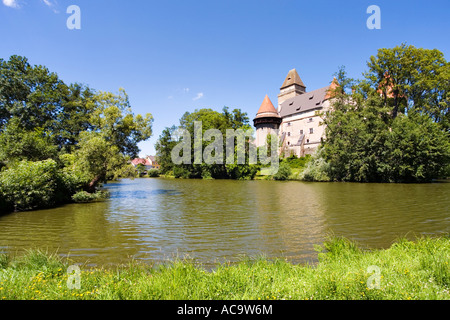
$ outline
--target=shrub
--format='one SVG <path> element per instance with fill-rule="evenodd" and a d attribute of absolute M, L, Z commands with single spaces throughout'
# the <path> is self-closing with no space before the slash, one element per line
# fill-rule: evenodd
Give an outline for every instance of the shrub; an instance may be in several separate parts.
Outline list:
<path fill-rule="evenodd" d="M 291 168 L 301 169 L 305 167 L 311 160 L 311 155 L 305 155 L 304 157 L 300 157 L 300 158 L 295 155 L 293 155 L 291 156 L 286 158 L 282 161 L 288 163 Z"/>
<path fill-rule="evenodd" d="M 70 195 L 72 195 L 78 191 L 83 189 L 90 182 L 90 178 L 88 174 L 82 170 L 76 165 L 77 157 L 73 154 L 64 154 L 60 155 L 59 159 L 63 167 L 60 171 L 62 182 L 64 183 L 65 187 L 69 192 Z"/>
<path fill-rule="evenodd" d="M 330 166 L 322 156 L 323 152 L 321 148 L 312 158 L 310 162 L 306 166 L 306 167 L 300 176 L 302 180 L 308 181 L 312 181 L 325 182 L 330 181 L 329 170 Z"/>
<path fill-rule="evenodd" d="M 52 160 L 35 162 L 25 161 L 19 162 L 13 167 L 0 173 L 0 192 L 3 204 L 17 211 L 24 211 L 50 207 L 62 202 L 68 198 L 67 190 L 58 171 L 56 162 Z"/>
<path fill-rule="evenodd" d="M 174 177 L 176 178 L 180 178 L 189 179 L 190 177 L 190 173 L 188 170 L 181 166 L 174 166 L 173 171 Z"/>
<path fill-rule="evenodd" d="M 85 191 L 81 191 L 76 193 L 72 196 L 72 200 L 77 203 L 86 203 L 105 199 L 109 197 L 109 192 L 105 190 L 101 190 L 94 193 L 89 193 Z"/>
<path fill-rule="evenodd" d="M 160 175 L 160 171 L 157 169 L 150 169 L 148 172 L 148 176 L 151 177 L 159 177 Z"/>
<path fill-rule="evenodd" d="M 100 190 L 94 193 L 90 193 L 85 191 L 81 191 L 76 193 L 72 196 L 72 200 L 75 202 L 80 203 L 84 203 L 107 199 L 109 196 L 109 192 L 105 190 Z"/>
<path fill-rule="evenodd" d="M 76 193 L 72 196 L 72 200 L 77 203 L 85 203 L 90 202 L 95 200 L 95 195 L 87 192 L 85 191 L 81 191 Z"/>
<path fill-rule="evenodd" d="M 288 163 L 282 162 L 279 167 L 279 169 L 278 171 L 273 177 L 274 180 L 285 180 L 289 179 L 289 178 L 292 173 L 291 167 L 290 167 Z"/>

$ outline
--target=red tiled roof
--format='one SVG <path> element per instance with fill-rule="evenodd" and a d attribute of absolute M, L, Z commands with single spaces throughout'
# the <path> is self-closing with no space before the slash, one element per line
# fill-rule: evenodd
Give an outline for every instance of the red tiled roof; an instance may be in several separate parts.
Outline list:
<path fill-rule="evenodd" d="M 277 110 L 276 110 L 268 96 L 266 95 L 261 105 L 257 114 L 256 118 L 261 117 L 269 116 L 271 117 L 276 116 L 274 117 L 279 117 Z"/>
<path fill-rule="evenodd" d="M 131 163 L 135 166 L 138 166 L 136 165 L 141 164 L 147 166 L 152 166 L 152 164 L 150 160 L 149 159 L 137 158 L 132 160 L 131 159 Z M 153 165 L 155 164 L 154 162 Z"/>
<path fill-rule="evenodd" d="M 137 158 L 132 160 L 131 159 L 131 163 L 136 166 L 136 165 L 141 164 L 146 165 L 146 161 L 145 159 Z"/>
<path fill-rule="evenodd" d="M 331 99 L 335 94 L 336 89 L 340 86 L 336 78 L 337 77 L 334 77 L 332 82 L 327 91 L 327 93 L 324 99 L 325 100 Z"/>

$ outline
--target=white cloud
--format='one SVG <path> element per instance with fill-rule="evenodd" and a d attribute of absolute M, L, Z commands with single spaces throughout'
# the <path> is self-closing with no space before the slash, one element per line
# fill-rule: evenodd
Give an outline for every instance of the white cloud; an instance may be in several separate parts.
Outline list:
<path fill-rule="evenodd" d="M 56 3 L 57 5 L 56 0 L 53 1 L 53 2 L 49 0 L 42 0 L 42 2 L 50 8 L 56 13 L 59 13 L 58 10 L 55 9 Z"/>
<path fill-rule="evenodd" d="M 19 2 L 23 2 L 25 1 L 17 0 L 2 0 L 2 1 L 4 5 L 9 7 L 18 9 L 22 7 L 21 6 L 19 3 Z M 47 7 L 51 8 L 53 12 L 58 13 L 58 11 L 56 8 L 57 3 L 56 0 L 41 0 Z"/>
<path fill-rule="evenodd" d="M 199 99 L 203 98 L 204 95 L 201 91 L 200 94 L 199 92 L 195 98 L 193 98 L 193 101 L 199 100 Z"/>
<path fill-rule="evenodd" d="M 191 90 L 188 88 L 184 88 L 183 91 L 185 93 L 187 93 Z"/>
<path fill-rule="evenodd" d="M 18 4 L 17 0 L 2 0 L 3 4 L 6 6 L 13 8 L 20 8 L 19 4 Z"/>

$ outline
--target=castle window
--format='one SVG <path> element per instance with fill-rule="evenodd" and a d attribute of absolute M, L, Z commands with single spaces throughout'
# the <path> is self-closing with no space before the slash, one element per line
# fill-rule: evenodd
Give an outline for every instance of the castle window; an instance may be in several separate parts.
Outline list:
<path fill-rule="evenodd" d="M 288 132 L 287 135 L 290 136 L 291 136 L 291 132 Z"/>
<path fill-rule="evenodd" d="M 310 134 L 313 134 L 314 132 L 314 128 L 310 128 Z"/>
<path fill-rule="evenodd" d="M 313 118 L 309 118 L 308 122 L 313 122 L 314 121 Z"/>
<path fill-rule="evenodd" d="M 302 130 L 300 130 L 300 135 L 303 135 L 304 133 L 304 131 Z"/>

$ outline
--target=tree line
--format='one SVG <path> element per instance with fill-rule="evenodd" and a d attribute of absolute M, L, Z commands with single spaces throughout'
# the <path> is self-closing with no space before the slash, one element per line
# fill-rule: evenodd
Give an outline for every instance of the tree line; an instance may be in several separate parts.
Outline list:
<path fill-rule="evenodd" d="M 203 137 L 208 130 L 213 129 L 220 133 L 221 137 L 226 137 L 228 129 L 245 131 L 252 130 L 247 114 L 238 109 L 233 109 L 231 112 L 228 107 L 224 107 L 221 112 L 206 108 L 196 110 L 192 113 L 186 112 L 181 118 L 178 126 L 174 126 L 164 129 L 155 146 L 156 151 L 161 173 L 179 178 L 206 179 L 210 178 L 215 179 L 253 179 L 261 166 L 249 160 L 249 150 L 252 138 L 248 136 L 243 137 L 243 143 L 238 143 L 238 137 L 233 137 L 234 141 L 234 161 L 225 161 L 226 153 L 220 153 L 223 161 L 219 161 L 211 163 L 204 161 L 198 164 L 194 160 L 197 151 L 195 148 L 197 142 L 193 140 L 199 136 Z M 187 163 L 176 164 L 173 160 L 173 151 L 178 144 L 183 143 L 183 139 L 190 139 L 189 143 L 189 150 L 184 150 L 192 160 Z M 208 146 L 215 144 L 218 147 L 211 151 L 210 157 L 219 156 L 215 153 L 218 149 L 227 150 L 227 138 L 220 141 L 213 140 L 211 143 L 202 139 L 200 153 L 207 151 Z M 236 161 L 239 154 L 245 154 L 245 161 Z M 201 123 L 201 132 L 195 132 L 196 128 L 195 123 Z M 181 130 L 188 133 L 188 137 L 178 134 Z"/>
<path fill-rule="evenodd" d="M 336 75 L 336 79 L 339 84 L 332 93 L 334 97 L 331 110 L 322 114 L 323 122 L 326 127 L 326 137 L 319 151 L 305 171 L 304 176 L 306 180 L 369 182 L 427 182 L 449 176 L 450 144 L 449 140 L 450 118 L 449 108 L 450 90 L 450 64 L 438 49 L 430 50 L 404 44 L 391 48 L 378 50 L 377 56 L 371 56 L 367 64 L 368 69 L 360 80 L 348 78 L 345 69 L 341 68 Z"/>
<path fill-rule="evenodd" d="M 139 151 L 138 143 L 148 139 L 152 134 L 152 114 L 134 115 L 126 91 L 122 88 L 116 93 L 98 91 L 79 83 L 66 84 L 57 74 L 40 65 L 31 65 L 26 57 L 14 55 L 7 61 L 0 58 L 0 212 L 28 210 L 47 207 L 72 201 L 75 194 L 82 192 L 93 195 L 101 183 L 108 179 L 122 175 L 131 169 L 128 164 L 129 159 L 137 156 Z"/>

